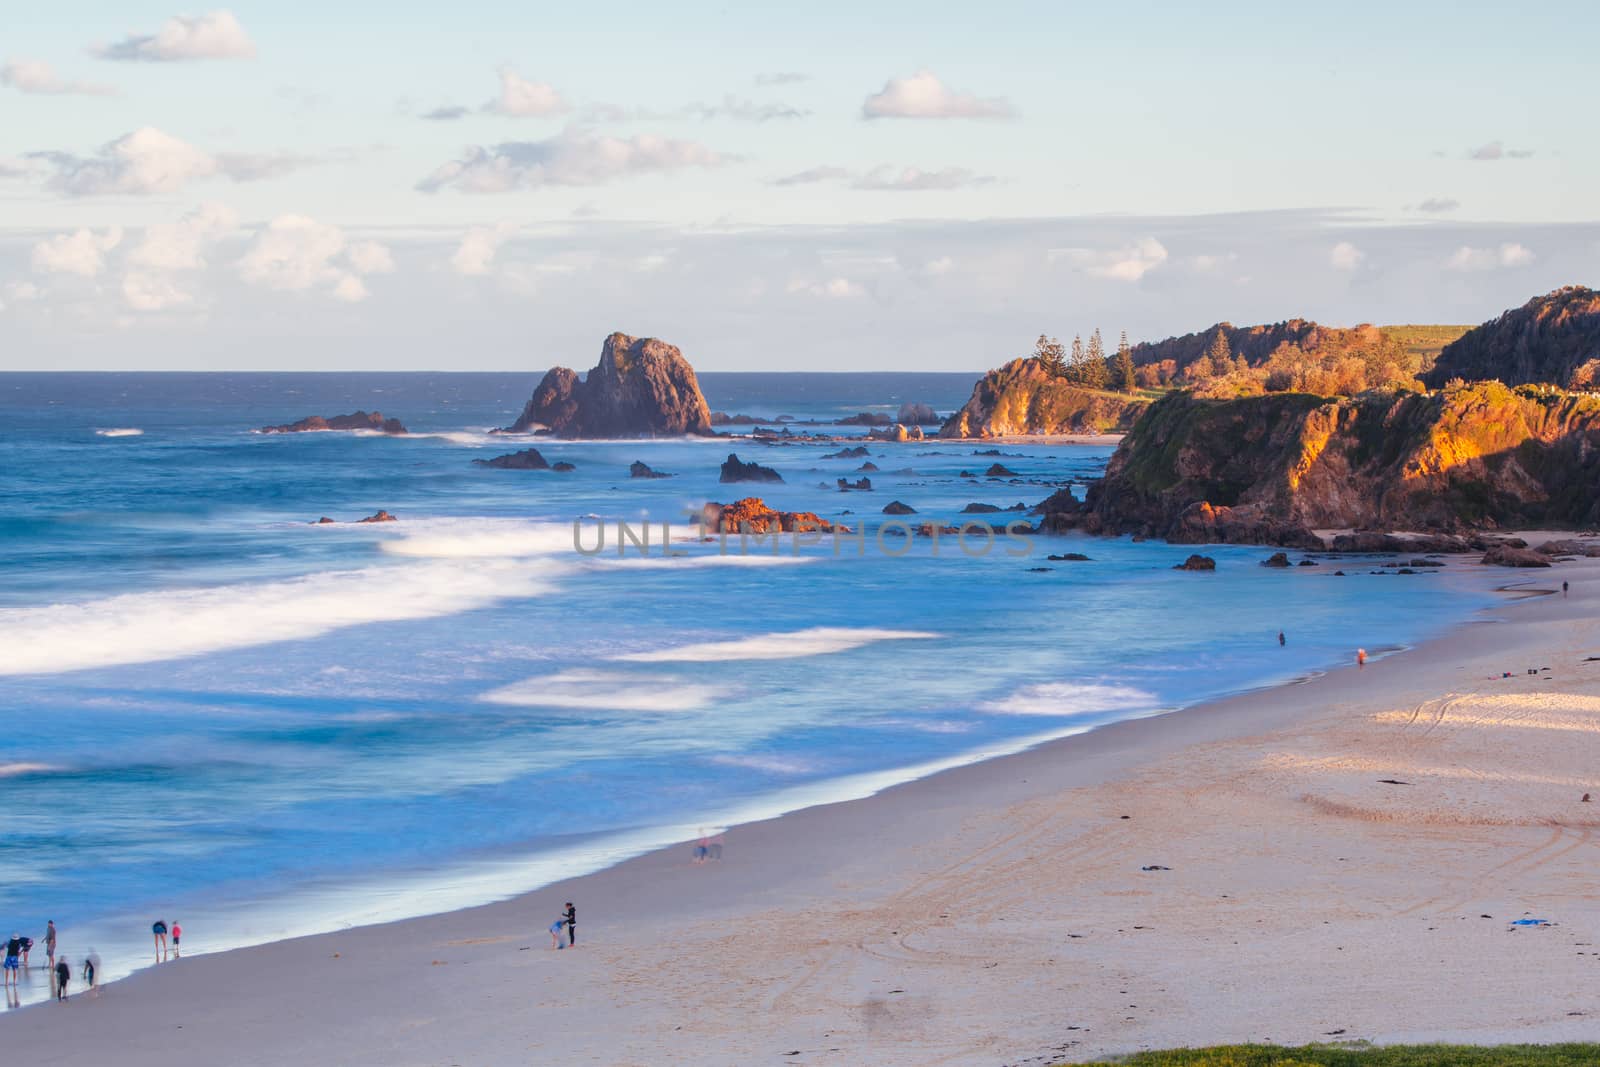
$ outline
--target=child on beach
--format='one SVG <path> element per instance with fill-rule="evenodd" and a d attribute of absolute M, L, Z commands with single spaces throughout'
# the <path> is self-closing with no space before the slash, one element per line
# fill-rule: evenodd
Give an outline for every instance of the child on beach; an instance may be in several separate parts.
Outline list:
<path fill-rule="evenodd" d="M 562 940 L 561 933 L 566 920 L 558 919 L 548 928 L 552 939 L 552 948 L 558 950 L 564 949 L 565 946 Z"/>
<path fill-rule="evenodd" d="M 181 958 L 180 946 L 181 932 L 181 926 L 177 920 L 174 920 L 171 926 L 171 936 L 172 952 L 173 958 Z"/>

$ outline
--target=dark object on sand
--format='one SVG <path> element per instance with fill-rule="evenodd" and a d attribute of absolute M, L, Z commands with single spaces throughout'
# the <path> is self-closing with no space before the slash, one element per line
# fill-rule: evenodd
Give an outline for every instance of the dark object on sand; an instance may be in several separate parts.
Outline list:
<path fill-rule="evenodd" d="M 1171 871 L 1171 868 L 1160 865 L 1149 865 L 1141 867 L 1141 870 L 1146 872 L 1163 871 Z"/>
<path fill-rule="evenodd" d="M 1581 798 L 1581 802 L 1587 803 L 1591 801 L 1591 794 L 1585 793 Z"/>
<path fill-rule="evenodd" d="M 1378 781 L 1382 784 L 1387 784 L 1405 786 L 1411 785 L 1411 783 L 1394 779 L 1379 779 Z"/>

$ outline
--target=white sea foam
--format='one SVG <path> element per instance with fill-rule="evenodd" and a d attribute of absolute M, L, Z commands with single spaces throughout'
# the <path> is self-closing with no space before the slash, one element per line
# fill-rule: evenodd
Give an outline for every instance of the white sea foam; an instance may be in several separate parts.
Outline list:
<path fill-rule="evenodd" d="M 127 594 L 85 602 L 0 610 L 0 675 L 51 673 L 171 659 L 309 637 L 364 624 L 440 616 L 478 609 L 502 600 L 540 595 L 548 590 L 553 563 L 479 561 L 470 566 L 437 562 L 319 573 L 283 581 Z"/>
<path fill-rule="evenodd" d="M 56 773 L 62 769 L 49 764 L 35 762 L 14 762 L 0 764 L 0 778 L 6 778 L 26 775 Z"/>
<path fill-rule="evenodd" d="M 104 428 L 95 430 L 96 435 L 109 438 L 139 436 L 143 435 L 144 430 L 139 428 Z"/>
<path fill-rule="evenodd" d="M 483 694 L 479 699 L 485 702 L 521 706 L 571 709 L 649 712 L 680 712 L 697 710 L 730 695 L 725 687 L 696 683 L 673 676 L 659 675 L 640 676 L 626 673 L 585 670 L 567 670 L 510 684 Z"/>
<path fill-rule="evenodd" d="M 868 628 L 816 627 L 797 631 L 773 633 L 745 638 L 692 644 L 673 648 L 626 654 L 614 658 L 619 660 L 637 662 L 712 662 L 803 658 L 840 652 L 884 641 L 936 639 L 942 635 L 932 632 Z"/>
<path fill-rule="evenodd" d="M 997 714 L 1068 717 L 1114 711 L 1148 711 L 1156 708 L 1158 699 L 1152 694 L 1136 688 L 1116 685 L 1062 683 L 1043 683 L 1024 687 L 1004 698 L 979 705 L 981 711 Z"/>
<path fill-rule="evenodd" d="M 752 769 L 776 774 L 793 775 L 811 773 L 816 769 L 814 764 L 803 760 L 792 758 L 746 754 L 720 754 L 709 757 L 708 762 L 724 766 Z"/>
<path fill-rule="evenodd" d="M 563 553 L 576 557 L 571 525 L 557 523 L 542 523 L 519 520 L 485 518 L 481 519 L 435 519 L 409 523 L 402 536 L 385 540 L 380 547 L 386 553 L 399 556 L 438 559 L 509 559 L 554 556 Z"/>

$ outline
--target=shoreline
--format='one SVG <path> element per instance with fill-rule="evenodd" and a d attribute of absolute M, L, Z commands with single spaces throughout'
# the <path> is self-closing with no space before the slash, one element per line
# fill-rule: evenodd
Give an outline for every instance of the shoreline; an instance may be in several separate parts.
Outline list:
<path fill-rule="evenodd" d="M 183 1041 L 231 1041 L 232 1025 L 249 1024 L 252 1003 L 277 1002 L 262 1014 L 311 1010 L 304 997 L 269 980 L 305 966 L 318 973 L 311 986 L 345 983 L 335 972 L 362 970 L 354 983 L 383 991 L 383 1005 L 339 1016 L 346 1024 L 409 1001 L 393 985 L 418 982 L 417 966 L 428 979 L 454 965 L 486 967 L 530 978 L 528 961 L 566 960 L 547 952 L 546 916 L 567 899 L 579 901 L 585 940 L 597 934 L 601 944 L 626 944 L 630 926 L 659 932 L 699 924 L 719 925 L 809 903 L 838 900 L 841 879 L 869 898 L 881 894 L 913 853 L 940 848 L 950 826 L 976 816 L 993 816 L 1068 792 L 1122 781 L 1191 747 L 1225 744 L 1290 726 L 1299 708 L 1342 695 L 1354 677 L 1427 687 L 1463 656 L 1531 622 L 1528 609 L 1553 602 L 1527 588 L 1541 575 L 1502 585 L 1505 601 L 1458 621 L 1438 636 L 1394 655 L 1373 658 L 1364 672 L 1345 667 L 1150 716 L 1109 723 L 1009 754 L 972 761 L 881 789 L 863 798 L 823 803 L 730 828 L 725 861 L 698 868 L 688 862 L 686 845 L 669 846 L 496 903 L 188 958 L 181 967 L 145 967 L 94 997 L 94 1015 L 75 1016 L 79 1031 L 55 1048 L 38 1047 L 16 1026 L 8 1037 L 47 1062 L 64 1062 L 88 1051 L 102 1055 L 114 1040 L 125 1062 L 146 1062 L 142 1045 L 126 1045 L 150 1011 L 203 1007 L 210 1023 L 188 1022 Z M 450 1046 L 448 1038 L 426 1057 L 382 1058 L 383 1043 L 340 1051 L 340 1062 L 436 1062 Z M 274 1062 L 301 1037 L 262 1046 L 260 1061 L 224 1054 L 236 1062 Z M 667 1051 L 640 1060 L 644 1047 L 616 1055 L 615 1062 L 670 1062 L 678 1053 Z M 1584 561 L 1561 567 L 1563 577 L 1593 578 L 1597 566 Z M 585 970 L 589 999 L 600 997 L 606 976 Z M 324 1049 L 333 1019 L 304 1036 Z M 915 1059 L 918 1046 L 876 1051 Z M 493 937 L 450 937 L 463 930 L 493 931 Z M 534 951 L 530 956 L 504 951 L 511 940 Z M 153 1044 L 148 1063 L 171 1053 Z M 705 893 L 708 876 L 716 877 L 714 895 Z"/>

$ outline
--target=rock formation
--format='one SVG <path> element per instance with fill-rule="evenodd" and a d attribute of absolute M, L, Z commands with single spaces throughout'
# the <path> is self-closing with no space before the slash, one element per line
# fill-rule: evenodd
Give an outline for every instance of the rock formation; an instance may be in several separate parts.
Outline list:
<path fill-rule="evenodd" d="M 844 478 L 837 479 L 837 486 L 840 491 L 870 491 L 874 488 L 869 478 L 863 477 L 853 482 L 851 482 Z"/>
<path fill-rule="evenodd" d="M 617 332 L 606 338 L 598 364 L 581 380 L 573 370 L 557 367 L 547 372 L 509 432 L 527 432 L 542 428 L 555 435 L 566 437 L 620 437 L 702 435 L 711 434 L 711 416 L 693 371 L 678 348 L 654 338 L 637 339 Z"/>
<path fill-rule="evenodd" d="M 1149 402 L 1139 398 L 1084 388 L 1047 372 L 1035 358 L 1015 359 L 978 380 L 967 403 L 944 423 L 938 435 L 944 438 L 977 438 L 997 436 L 1125 431 Z"/>
<path fill-rule="evenodd" d="M 1156 402 L 1120 445 L 1103 478 L 1080 504 L 1060 492 L 1044 505 L 1046 528 L 1161 536 L 1178 543 L 1230 542 L 1325 548 L 1315 529 L 1420 530 L 1443 536 L 1507 527 L 1593 526 L 1600 521 L 1600 397 L 1511 389 L 1495 382 L 1435 393 L 1393 392 L 1329 399 L 1299 394 L 1275 394 L 1218 402 L 1175 393 Z M 1356 536 L 1334 549 L 1372 550 Z M 1436 551 L 1410 540 L 1409 552 Z"/>
<path fill-rule="evenodd" d="M 784 482 L 782 476 L 775 470 L 752 462 L 748 463 L 741 461 L 736 454 L 730 454 L 721 466 L 719 481 L 723 483 L 752 482 Z"/>
<path fill-rule="evenodd" d="M 403 435 L 408 432 L 398 418 L 385 418 L 380 412 L 357 411 L 351 414 L 328 417 L 311 416 L 289 424 L 261 427 L 259 433 L 293 433 L 338 430 L 348 431 L 357 430 L 370 430 L 392 435 Z"/>
<path fill-rule="evenodd" d="M 378 523 L 398 521 L 396 516 L 393 515 L 385 510 L 379 510 L 373 515 L 356 520 L 358 524 Z"/>
<path fill-rule="evenodd" d="M 1420 377 L 1430 388 L 1438 388 L 1455 378 L 1471 381 L 1494 379 L 1509 385 L 1545 383 L 1566 389 L 1593 389 L 1600 386 L 1600 293 L 1581 286 L 1568 286 L 1531 300 L 1470 331 L 1443 349 L 1431 370 Z"/>
<path fill-rule="evenodd" d="M 744 498 L 727 505 L 713 502 L 705 504 L 702 510 L 702 523 L 707 532 L 765 534 L 773 531 L 792 532 L 833 532 L 837 529 L 846 532 L 848 528 L 838 527 L 811 512 L 783 512 L 772 509 L 760 498 Z"/>
<path fill-rule="evenodd" d="M 936 411 L 929 404 L 909 402 L 902 404 L 895 419 L 896 422 L 909 426 L 939 425 L 942 421 Z"/>
<path fill-rule="evenodd" d="M 531 448 L 487 459 L 473 459 L 473 464 L 499 469 L 522 470 L 542 470 L 549 469 L 550 465 L 537 449 Z"/>
<path fill-rule="evenodd" d="M 630 478 L 641 479 L 658 479 L 674 477 L 671 473 L 656 471 L 641 461 L 635 461 L 629 466 Z"/>
<path fill-rule="evenodd" d="M 916 514 L 916 510 L 911 506 L 899 501 L 892 501 L 882 509 L 882 514 L 893 515 L 905 515 Z"/>
<path fill-rule="evenodd" d="M 1181 564 L 1175 565 L 1173 569 L 1189 571 L 1215 571 L 1216 565 L 1214 558 L 1196 554 L 1192 554 Z"/>

